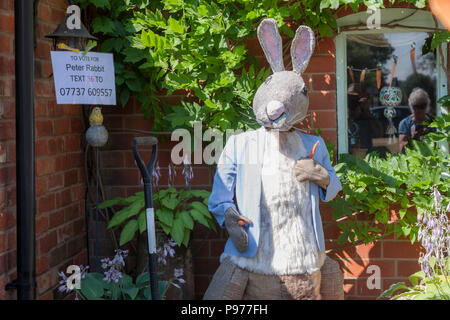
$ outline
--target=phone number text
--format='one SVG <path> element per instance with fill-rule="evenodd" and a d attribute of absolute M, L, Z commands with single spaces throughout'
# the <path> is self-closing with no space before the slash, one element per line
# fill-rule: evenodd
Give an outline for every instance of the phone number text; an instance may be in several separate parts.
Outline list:
<path fill-rule="evenodd" d="M 89 96 L 103 96 L 107 97 L 111 96 L 113 91 L 112 89 L 104 88 L 71 88 L 65 87 L 67 88 L 61 88 L 60 87 L 59 92 L 61 96 L 85 96 L 86 94 Z"/>

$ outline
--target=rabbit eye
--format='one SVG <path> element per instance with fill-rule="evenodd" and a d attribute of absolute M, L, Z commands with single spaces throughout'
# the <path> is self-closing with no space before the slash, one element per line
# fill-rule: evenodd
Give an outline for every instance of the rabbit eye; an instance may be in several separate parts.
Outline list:
<path fill-rule="evenodd" d="M 268 82 L 269 84 L 272 78 L 272 76 L 270 76 L 265 80 L 264 85 L 265 83 L 267 86 Z"/>
<path fill-rule="evenodd" d="M 305 95 L 307 95 L 308 91 L 307 93 L 307 89 L 305 85 L 302 90 L 302 93 Z"/>

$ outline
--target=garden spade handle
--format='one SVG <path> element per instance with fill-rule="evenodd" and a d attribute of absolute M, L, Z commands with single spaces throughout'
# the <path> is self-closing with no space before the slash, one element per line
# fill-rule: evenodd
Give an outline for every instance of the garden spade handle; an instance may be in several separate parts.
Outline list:
<path fill-rule="evenodd" d="M 152 180 L 153 168 L 156 160 L 158 148 L 157 144 L 158 140 L 153 137 L 138 137 L 133 139 L 133 153 L 142 176 L 144 184 L 144 191 L 146 214 L 146 219 L 148 240 L 149 260 L 149 267 L 150 285 L 152 300 L 159 300 L 159 293 L 156 266 L 156 240 L 155 231 L 154 214 L 152 194 Z M 152 155 L 147 168 L 139 154 L 137 147 L 138 145 L 147 146 L 152 146 Z"/>

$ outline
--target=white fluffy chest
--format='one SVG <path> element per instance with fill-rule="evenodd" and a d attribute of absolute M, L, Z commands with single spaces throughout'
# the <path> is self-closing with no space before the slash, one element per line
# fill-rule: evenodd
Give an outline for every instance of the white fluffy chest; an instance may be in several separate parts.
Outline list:
<path fill-rule="evenodd" d="M 255 256 L 251 258 L 239 257 L 231 257 L 233 262 L 242 268 L 252 271 L 267 274 L 297 274 L 316 271 L 320 268 L 323 258 L 317 247 L 312 221 L 309 181 L 301 183 L 296 180 L 293 174 L 293 168 L 296 160 L 308 154 L 299 135 L 295 132 L 289 132 L 267 131 L 261 178 L 262 180 L 260 231 L 258 250 Z"/>

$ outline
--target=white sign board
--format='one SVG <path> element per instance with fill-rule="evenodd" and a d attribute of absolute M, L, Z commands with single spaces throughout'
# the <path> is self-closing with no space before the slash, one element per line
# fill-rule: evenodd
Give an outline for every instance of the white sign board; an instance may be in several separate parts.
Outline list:
<path fill-rule="evenodd" d="M 52 51 L 51 55 L 55 85 L 55 91 L 57 100 L 57 104 L 83 104 L 106 105 L 116 105 L 115 79 L 113 58 L 113 54 L 103 53 L 89 52 L 85 55 L 69 51 Z"/>

